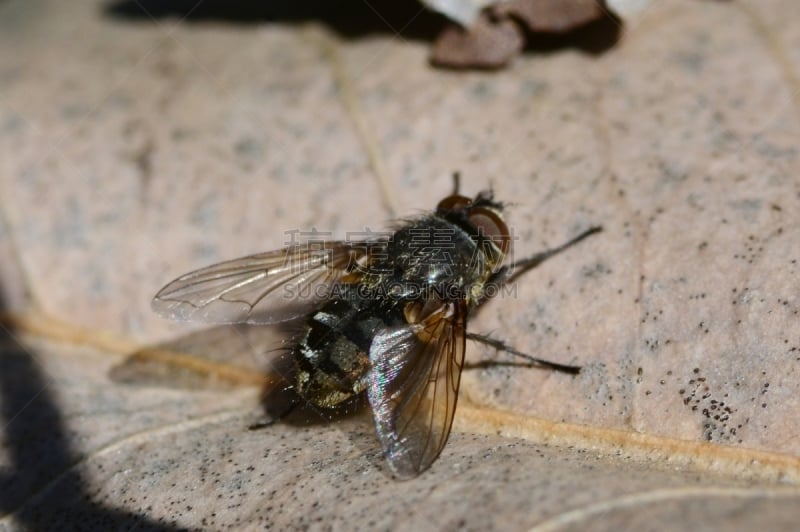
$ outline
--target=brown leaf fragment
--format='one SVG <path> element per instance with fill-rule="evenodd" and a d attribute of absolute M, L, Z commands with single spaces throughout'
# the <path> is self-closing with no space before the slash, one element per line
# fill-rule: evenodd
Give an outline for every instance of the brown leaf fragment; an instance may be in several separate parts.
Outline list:
<path fill-rule="evenodd" d="M 503 67 L 514 57 L 519 54 L 524 45 L 524 37 L 518 25 L 509 19 L 499 20 L 493 20 L 486 13 L 482 13 L 473 25 L 466 29 L 454 24 L 447 26 L 438 37 L 433 49 L 431 61 L 436 66 L 452 68 L 485 68 L 489 69 Z"/>
<path fill-rule="evenodd" d="M 600 0 L 512 0 L 505 2 L 500 2 L 491 8 L 493 15 L 500 19 L 515 18 L 523 22 L 530 31 L 566 32 L 600 17 L 605 11 L 604 1 Z"/>

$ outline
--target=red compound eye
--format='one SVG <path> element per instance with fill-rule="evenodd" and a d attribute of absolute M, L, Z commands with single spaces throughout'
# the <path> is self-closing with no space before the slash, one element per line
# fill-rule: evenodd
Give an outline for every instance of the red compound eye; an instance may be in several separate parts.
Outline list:
<path fill-rule="evenodd" d="M 454 195 L 449 196 L 440 201 L 437 207 L 437 211 L 448 211 L 464 209 L 472 203 L 472 199 L 461 195 L 454 194 Z"/>
<path fill-rule="evenodd" d="M 470 210 L 468 216 L 469 221 L 477 228 L 482 235 L 493 243 L 504 255 L 508 252 L 510 245 L 510 234 L 507 226 L 501 217 L 495 212 L 487 208 L 477 207 Z"/>

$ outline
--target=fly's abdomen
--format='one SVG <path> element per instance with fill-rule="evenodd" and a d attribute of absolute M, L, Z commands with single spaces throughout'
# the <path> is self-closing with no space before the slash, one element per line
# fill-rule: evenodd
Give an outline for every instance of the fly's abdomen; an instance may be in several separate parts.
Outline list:
<path fill-rule="evenodd" d="M 359 306 L 359 302 L 346 299 L 336 299 L 328 302 L 308 318 L 302 337 L 293 350 L 297 373 L 296 389 L 301 396 L 317 406 L 330 408 L 362 392 L 366 387 L 367 374 L 370 368 L 369 351 L 371 341 L 378 330 L 388 325 L 377 312 L 373 314 Z"/>

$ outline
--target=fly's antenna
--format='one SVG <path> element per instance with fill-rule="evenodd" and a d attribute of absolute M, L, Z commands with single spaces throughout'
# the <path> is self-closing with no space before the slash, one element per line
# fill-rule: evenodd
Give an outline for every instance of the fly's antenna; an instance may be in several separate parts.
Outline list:
<path fill-rule="evenodd" d="M 460 186 L 460 171 L 454 171 L 452 175 L 453 183 L 453 191 L 452 195 L 457 195 L 459 194 Z"/>

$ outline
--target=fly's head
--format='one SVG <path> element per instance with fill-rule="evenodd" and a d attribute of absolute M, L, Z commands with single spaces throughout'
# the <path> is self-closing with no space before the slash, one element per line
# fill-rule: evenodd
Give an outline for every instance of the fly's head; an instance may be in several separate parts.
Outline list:
<path fill-rule="evenodd" d="M 492 191 L 482 191 L 473 198 L 455 194 L 449 196 L 440 201 L 436 209 L 436 215 L 458 226 L 467 232 L 476 244 L 476 255 L 474 264 L 479 267 L 481 271 L 479 277 L 483 282 L 501 266 L 506 256 L 510 251 L 511 239 L 510 231 L 504 219 L 504 205 L 494 200 Z M 474 286 L 472 290 L 481 290 L 481 286 Z"/>

